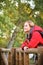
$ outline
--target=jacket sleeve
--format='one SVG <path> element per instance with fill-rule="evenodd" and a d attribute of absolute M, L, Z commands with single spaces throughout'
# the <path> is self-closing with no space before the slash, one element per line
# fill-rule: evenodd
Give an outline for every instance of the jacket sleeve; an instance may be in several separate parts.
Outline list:
<path fill-rule="evenodd" d="M 41 39 L 41 36 L 39 32 L 33 32 L 32 37 L 28 45 L 29 48 L 33 48 L 37 47 Z"/>
<path fill-rule="evenodd" d="M 27 39 L 22 43 L 21 47 L 23 50 L 26 45 L 28 47 L 29 40 Z"/>

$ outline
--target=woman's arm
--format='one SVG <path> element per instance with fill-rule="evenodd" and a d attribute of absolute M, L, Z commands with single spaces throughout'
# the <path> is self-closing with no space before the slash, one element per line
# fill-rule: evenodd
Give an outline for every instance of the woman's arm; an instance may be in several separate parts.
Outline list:
<path fill-rule="evenodd" d="M 40 33 L 35 31 L 34 33 L 33 31 L 32 37 L 28 45 L 29 48 L 33 48 L 37 47 L 39 43 L 42 38 L 40 34 Z"/>
<path fill-rule="evenodd" d="M 28 46 L 29 40 L 27 39 L 22 43 L 21 47 L 23 50 L 25 46 L 25 49 L 29 47 Z"/>

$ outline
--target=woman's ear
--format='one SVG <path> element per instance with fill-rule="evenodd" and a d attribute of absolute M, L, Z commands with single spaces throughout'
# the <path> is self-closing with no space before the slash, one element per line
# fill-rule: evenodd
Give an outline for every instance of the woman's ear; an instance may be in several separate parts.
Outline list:
<path fill-rule="evenodd" d="M 34 22 L 30 21 L 29 20 L 29 24 L 31 27 L 35 25 Z"/>

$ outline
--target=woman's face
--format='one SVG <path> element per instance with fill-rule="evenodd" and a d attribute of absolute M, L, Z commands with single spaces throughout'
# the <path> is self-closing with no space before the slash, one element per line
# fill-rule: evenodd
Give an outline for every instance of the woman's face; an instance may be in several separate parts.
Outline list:
<path fill-rule="evenodd" d="M 30 27 L 28 22 L 25 22 L 24 27 L 24 32 L 29 32 L 30 31 Z"/>

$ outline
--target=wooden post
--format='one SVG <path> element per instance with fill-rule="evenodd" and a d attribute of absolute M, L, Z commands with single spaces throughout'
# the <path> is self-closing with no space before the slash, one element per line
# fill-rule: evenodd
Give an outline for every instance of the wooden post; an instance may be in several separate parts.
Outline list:
<path fill-rule="evenodd" d="M 2 61 L 1 56 L 1 48 L 0 51 L 0 65 L 1 65 L 1 59 Z"/>
<path fill-rule="evenodd" d="M 11 65 L 16 65 L 16 49 L 13 48 L 11 51 L 13 52 L 11 52 L 12 54 L 12 61 Z"/>
<path fill-rule="evenodd" d="M 5 65 L 5 63 L 2 57 L 2 52 L 0 48 L 0 65 Z"/>
<path fill-rule="evenodd" d="M 3 65 L 8 65 L 8 60 L 5 54 L 6 53 L 1 53 L 3 63 L 5 64 Z"/>
<path fill-rule="evenodd" d="M 20 52 L 19 53 L 19 65 L 24 65 L 24 53 Z"/>
<path fill-rule="evenodd" d="M 39 54 L 38 52 L 38 65 L 42 65 L 43 63 L 43 47 L 39 47 L 38 50 Z"/>
<path fill-rule="evenodd" d="M 38 55 L 38 65 L 42 65 L 43 63 L 43 53 L 39 54 Z"/>
<path fill-rule="evenodd" d="M 16 52 L 16 65 L 19 65 L 19 52 Z"/>
<path fill-rule="evenodd" d="M 11 65 L 12 63 L 12 56 L 11 52 L 9 52 L 8 57 L 8 65 Z"/>
<path fill-rule="evenodd" d="M 29 54 L 28 53 L 24 53 L 24 65 L 29 65 Z"/>
<path fill-rule="evenodd" d="M 34 49 L 29 49 L 24 51 L 19 48 L 17 49 L 18 48 L 14 48 L 10 51 L 12 52 L 9 52 L 8 61 L 7 59 L 5 55 L 5 54 L 6 50 L 4 48 L 5 51 L 2 51 L 0 48 L 0 65 L 29 65 L 29 53 L 37 53 L 38 55 L 38 65 L 42 65 L 43 63 L 43 47 L 41 47 L 37 49 L 32 48 Z M 7 50 L 7 52 L 9 51 L 11 50 Z"/>

